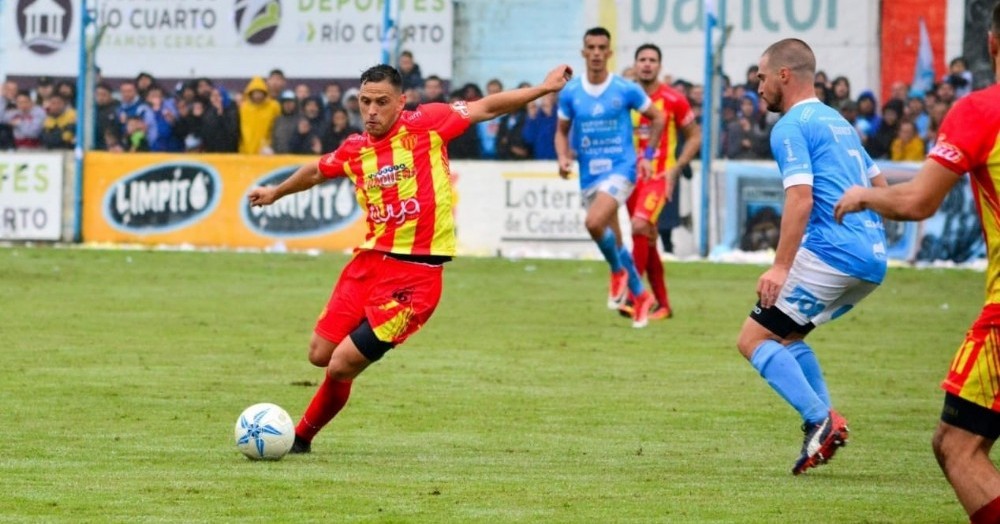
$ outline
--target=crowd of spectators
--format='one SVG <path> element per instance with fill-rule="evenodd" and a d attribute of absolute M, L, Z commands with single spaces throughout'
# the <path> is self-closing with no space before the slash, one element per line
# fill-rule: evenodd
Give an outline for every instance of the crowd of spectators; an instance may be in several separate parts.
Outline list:
<path fill-rule="evenodd" d="M 318 154 L 336 149 L 346 137 L 363 129 L 356 88 L 329 82 L 315 95 L 307 82 L 294 85 L 276 68 L 265 77 L 253 77 L 241 92 L 231 92 L 206 77 L 165 86 L 147 72 L 114 87 L 100 80 L 94 91 L 95 114 L 94 149 L 118 152 L 189 152 L 267 154 Z M 831 80 L 821 71 L 816 74 L 816 97 L 835 108 L 856 128 L 866 149 L 874 159 L 921 160 L 934 142 L 939 124 L 955 100 L 971 92 L 972 78 L 964 60 L 956 57 L 936 87 L 924 93 L 914 92 L 903 82 L 892 84 L 890 99 L 881 104 L 869 89 L 853 97 L 849 80 L 841 75 Z M 0 149 L 70 149 L 76 145 L 75 84 L 40 76 L 31 90 L 8 79 L 0 90 Z M 451 159 L 556 159 L 553 142 L 557 120 L 557 94 L 551 94 L 518 111 L 473 126 L 448 146 Z M 769 136 L 779 115 L 767 111 L 765 103 L 757 97 L 757 67 L 749 67 L 744 83 L 733 83 L 724 77 L 719 115 L 718 157 L 732 159 L 771 159 Z M 470 82 L 448 92 L 445 80 L 433 74 L 425 76 L 409 51 L 401 52 L 398 62 L 409 109 L 426 102 L 472 101 L 485 95 L 478 85 Z M 700 124 L 704 87 L 668 76 L 664 80 L 687 97 Z M 485 84 L 486 95 L 504 90 L 502 82 L 495 78 Z"/>

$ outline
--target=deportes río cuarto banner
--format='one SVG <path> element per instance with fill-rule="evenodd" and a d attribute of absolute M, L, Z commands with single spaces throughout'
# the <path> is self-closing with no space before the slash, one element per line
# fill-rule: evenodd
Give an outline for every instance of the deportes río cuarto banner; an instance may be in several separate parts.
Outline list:
<path fill-rule="evenodd" d="M 63 203 L 63 156 L 58 153 L 0 153 L 0 240 L 60 240 Z"/>
<path fill-rule="evenodd" d="M 94 152 L 85 156 L 83 238 L 87 242 L 100 242 L 264 248 L 282 246 L 293 249 L 345 250 L 361 243 L 365 230 L 364 217 L 356 202 L 353 182 L 345 178 L 332 179 L 307 191 L 288 196 L 268 207 L 250 207 L 246 198 L 248 191 L 260 185 L 276 185 L 289 176 L 303 163 L 315 161 L 314 157 L 284 156 L 120 154 Z"/>
<path fill-rule="evenodd" d="M 453 2 L 446 0 L 394 1 L 391 15 L 396 21 L 389 34 L 391 41 L 382 43 L 382 0 L 90 0 L 102 36 L 96 59 L 105 77 L 130 78 L 145 70 L 158 77 L 194 78 L 200 76 L 215 78 L 243 78 L 266 74 L 271 68 L 281 68 L 290 78 L 355 78 L 361 71 L 379 61 L 383 45 L 411 50 L 418 59 L 424 73 L 452 77 Z M 77 72 L 80 10 L 83 4 L 78 0 L 12 0 L 3 7 L 0 19 L 0 46 L 8 75 L 38 75 L 75 76 Z"/>

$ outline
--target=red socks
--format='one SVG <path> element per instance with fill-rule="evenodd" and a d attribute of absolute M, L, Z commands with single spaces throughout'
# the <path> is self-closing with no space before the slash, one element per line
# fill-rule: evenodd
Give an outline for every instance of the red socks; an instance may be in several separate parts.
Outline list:
<path fill-rule="evenodd" d="M 970 522 L 973 524 L 996 524 L 1000 523 L 1000 497 L 997 497 L 975 512 L 970 518 Z"/>
<path fill-rule="evenodd" d="M 633 235 L 633 257 L 637 272 L 641 277 L 648 273 L 648 278 L 652 292 L 658 304 L 670 308 L 664 273 L 664 268 L 654 243 L 647 237 L 639 235 Z"/>
<path fill-rule="evenodd" d="M 336 381 L 325 375 L 325 379 L 318 389 L 307 409 L 297 426 L 295 432 L 298 437 L 310 442 L 320 430 L 335 417 L 346 404 L 350 395 L 352 382 L 348 381 L 344 382 Z"/>
<path fill-rule="evenodd" d="M 649 260 L 647 264 L 648 278 L 652 292 L 657 301 L 660 305 L 669 309 L 670 307 L 666 284 L 664 266 L 654 245 L 650 243 L 648 251 L 649 255 Z"/>
<path fill-rule="evenodd" d="M 641 278 L 646 272 L 650 247 L 649 239 L 645 236 L 639 235 L 632 235 L 633 246 L 632 251 L 634 263 L 637 273 Z"/>

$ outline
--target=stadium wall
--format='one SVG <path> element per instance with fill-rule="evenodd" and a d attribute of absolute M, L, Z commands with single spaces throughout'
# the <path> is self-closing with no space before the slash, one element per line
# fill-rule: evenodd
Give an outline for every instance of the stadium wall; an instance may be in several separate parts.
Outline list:
<path fill-rule="evenodd" d="M 81 222 L 84 243 L 98 244 L 243 249 L 348 251 L 361 242 L 365 233 L 364 214 L 355 201 L 353 185 L 345 179 L 337 179 L 264 208 L 249 208 L 245 196 L 252 187 L 280 182 L 311 157 L 290 156 L 196 155 L 89 153 L 85 161 L 88 174 L 82 189 L 82 216 L 75 216 L 75 192 L 71 153 L 4 153 L 0 155 L 0 240 L 72 242 L 77 221 Z M 461 255 L 543 258 L 599 259 L 600 255 L 585 231 L 577 179 L 564 180 L 555 175 L 552 162 L 502 162 L 452 161 L 458 246 Z M 713 163 L 709 200 L 708 227 L 712 258 L 719 259 L 740 251 L 766 251 L 776 247 L 784 194 L 778 172 L 772 162 L 730 162 Z M 935 215 L 919 223 L 886 222 L 889 258 L 899 261 L 929 263 L 944 261 L 963 263 L 985 259 L 985 248 L 967 177 L 962 179 Z M 682 180 L 680 214 L 691 219 L 674 230 L 675 256 L 694 257 L 699 251 L 694 232 L 701 230 L 698 168 L 694 180 Z M 878 162 L 891 183 L 911 179 L 920 164 Z M 619 217 L 626 231 L 628 222 L 623 210 Z"/>

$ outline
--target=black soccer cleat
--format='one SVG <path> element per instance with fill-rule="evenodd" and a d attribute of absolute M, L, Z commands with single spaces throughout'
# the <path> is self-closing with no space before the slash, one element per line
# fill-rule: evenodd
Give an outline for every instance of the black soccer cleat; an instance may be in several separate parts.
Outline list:
<path fill-rule="evenodd" d="M 849 433 L 847 422 L 838 412 L 831 410 L 828 416 L 818 424 L 803 424 L 803 430 L 805 436 L 801 453 L 792 470 L 793 475 L 802 474 L 809 469 L 825 464 L 832 459 L 838 448 L 846 446 Z"/>
<path fill-rule="evenodd" d="M 306 454 L 311 452 L 311 442 L 301 438 L 296 434 L 293 444 L 289 452 L 291 454 Z"/>

